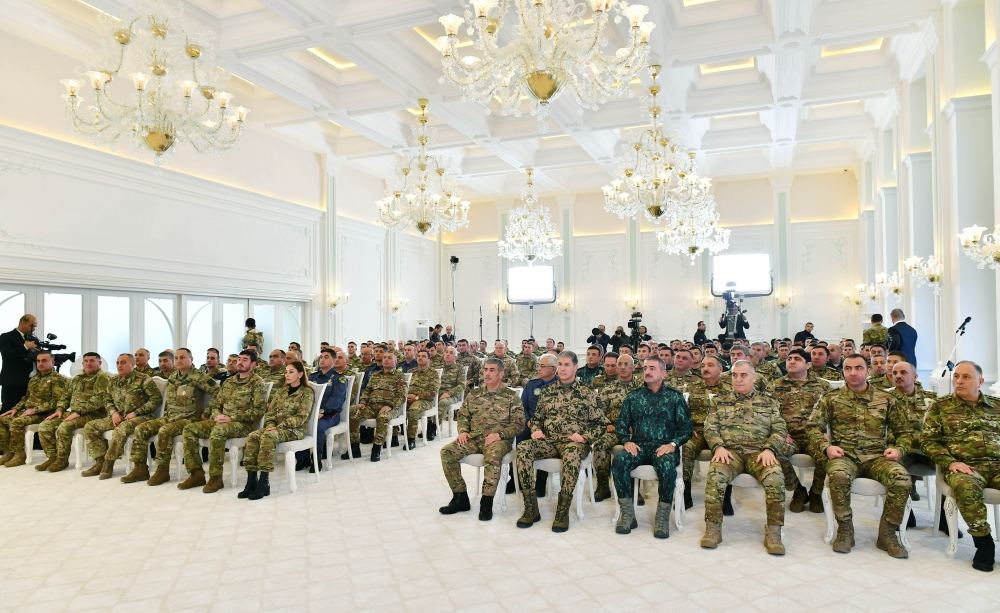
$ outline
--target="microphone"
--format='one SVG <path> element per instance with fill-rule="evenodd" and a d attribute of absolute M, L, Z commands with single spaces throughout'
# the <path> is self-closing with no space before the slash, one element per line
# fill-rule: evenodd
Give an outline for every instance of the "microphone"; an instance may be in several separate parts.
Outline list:
<path fill-rule="evenodd" d="M 965 332 L 966 325 L 971 322 L 972 318 L 968 315 L 956 331 L 956 334 L 964 334 Z"/>

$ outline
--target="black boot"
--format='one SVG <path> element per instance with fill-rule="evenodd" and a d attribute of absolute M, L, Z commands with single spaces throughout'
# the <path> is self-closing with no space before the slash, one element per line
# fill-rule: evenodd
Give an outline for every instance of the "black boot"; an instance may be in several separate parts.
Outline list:
<path fill-rule="evenodd" d="M 415 449 L 415 438 L 409 438 L 407 442 L 407 447 L 410 451 Z"/>
<path fill-rule="evenodd" d="M 995 545 L 991 533 L 984 536 L 973 536 L 973 540 L 976 548 L 976 551 L 973 558 L 972 567 L 977 570 L 985 572 L 993 572 L 995 561 Z"/>
<path fill-rule="evenodd" d="M 689 509 L 693 507 L 693 498 L 691 492 L 691 481 L 687 479 L 684 483 L 684 506 L 685 510 Z"/>
<path fill-rule="evenodd" d="M 295 470 L 298 471 L 304 470 L 312 467 L 311 455 L 309 451 L 305 450 L 296 453 L 296 463 Z"/>
<path fill-rule="evenodd" d="M 437 425 L 436 421 L 428 421 L 427 427 L 427 431 L 425 433 L 425 441 L 433 441 L 436 437 Z"/>
<path fill-rule="evenodd" d="M 321 458 L 317 463 L 315 467 L 310 463 L 309 468 L 309 472 L 310 474 L 314 474 L 318 471 L 316 470 L 322 471 L 323 467 L 323 462 Z"/>
<path fill-rule="evenodd" d="M 392 447 L 399 447 L 400 443 L 399 444 L 399 439 L 396 433 L 394 432 L 393 432 L 390 445 Z"/>
<path fill-rule="evenodd" d="M 915 514 L 911 511 L 908 516 L 906 525 L 907 529 L 916 528 L 916 523 Z"/>
<path fill-rule="evenodd" d="M 645 500 L 641 492 L 641 488 L 640 486 L 640 491 L 637 497 L 637 506 L 644 506 L 645 504 Z"/>
<path fill-rule="evenodd" d="M 536 497 L 540 498 L 545 497 L 548 477 L 548 472 L 540 470 L 536 471 L 536 486 L 535 484 Z"/>
<path fill-rule="evenodd" d="M 488 521 L 492 519 L 493 515 L 493 502 L 494 496 L 481 495 L 481 501 L 479 515 L 478 517 L 480 521 Z"/>
<path fill-rule="evenodd" d="M 912 501 L 919 501 L 921 498 L 917 490 L 916 486 L 916 482 L 919 478 L 915 476 L 911 476 L 911 490 L 910 497 Z"/>
<path fill-rule="evenodd" d="M 727 486 L 725 490 L 724 498 L 723 503 L 723 516 L 734 516 L 734 510 L 731 501 L 732 486 Z"/>
<path fill-rule="evenodd" d="M 359 458 L 362 454 L 361 450 L 360 443 L 351 443 L 350 456 L 348 452 L 345 452 L 340 456 L 342 460 L 349 460 L 353 455 L 353 458 Z"/>
<path fill-rule="evenodd" d="M 508 474 L 510 475 L 507 481 L 505 489 L 505 494 L 512 494 L 516 493 L 516 490 L 514 476 L 514 469 L 513 464 L 510 464 Z"/>
<path fill-rule="evenodd" d="M 943 495 L 940 499 L 940 503 L 941 505 L 939 523 L 938 529 L 946 535 L 950 535 L 947 523 L 943 506 L 944 504 L 944 499 Z M 957 521 L 956 523 L 956 528 L 958 531 L 957 538 L 960 539 L 964 537 L 964 533 L 960 530 L 957 529 Z"/>
<path fill-rule="evenodd" d="M 382 447 L 380 444 L 374 444 L 372 447 L 370 459 L 371 462 L 376 462 L 380 461 L 380 455 Z"/>
<path fill-rule="evenodd" d="M 454 493 L 452 498 L 448 505 L 439 508 L 439 512 L 444 515 L 448 515 L 471 510 L 471 505 L 467 493 L 468 492 L 462 492 Z"/>
<path fill-rule="evenodd" d="M 360 443 L 365 444 L 372 444 L 374 437 L 374 429 L 369 427 L 361 426 L 360 429 Z"/>
<path fill-rule="evenodd" d="M 258 500 L 264 497 L 269 496 L 270 492 L 269 483 L 269 472 L 260 472 L 256 487 L 253 493 L 248 498 L 251 500 Z"/>
<path fill-rule="evenodd" d="M 247 482 L 244 489 L 238 494 L 238 498 L 243 499 L 249 498 L 255 490 L 258 482 L 258 471 L 248 471 L 247 476 Z"/>

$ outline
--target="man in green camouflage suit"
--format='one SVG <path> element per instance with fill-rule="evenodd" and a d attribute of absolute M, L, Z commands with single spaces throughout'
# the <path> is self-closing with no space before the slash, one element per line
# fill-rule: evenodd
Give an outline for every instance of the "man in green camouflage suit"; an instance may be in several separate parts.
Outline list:
<path fill-rule="evenodd" d="M 601 374 L 603 371 L 601 364 L 602 351 L 600 347 L 596 345 L 591 345 L 586 352 L 586 361 L 584 365 L 577 370 L 577 376 L 580 381 L 586 385 L 590 385 L 595 377 Z"/>
<path fill-rule="evenodd" d="M 905 412 L 891 395 L 867 382 L 867 364 L 862 355 L 852 354 L 844 358 L 843 371 L 846 387 L 826 393 L 817 403 L 809 420 L 809 438 L 815 454 L 825 454 L 827 458 L 827 480 L 838 528 L 832 547 L 837 553 L 849 553 L 855 542 L 850 502 L 852 481 L 858 477 L 874 479 L 886 487 L 887 493 L 879 528 L 877 546 L 895 558 L 906 558 L 909 554 L 899 541 L 897 531 L 900 525 L 911 485 L 909 474 L 899 461 L 912 446 L 913 430 Z M 887 431 L 894 437 L 894 443 L 889 445 Z"/>
<path fill-rule="evenodd" d="M 794 492 L 788 510 L 794 513 L 804 512 L 806 502 L 813 513 L 823 513 L 822 492 L 826 475 L 826 459 L 824 455 L 811 453 L 808 434 L 808 421 L 819 398 L 831 389 L 829 384 L 812 373 L 809 367 L 812 355 L 816 355 L 816 348 L 810 353 L 800 348 L 789 352 L 785 362 L 787 374 L 772 382 L 765 392 L 779 402 L 781 414 L 788 431 L 788 442 L 792 448 L 789 456 L 780 457 L 786 490 Z M 800 483 L 789 458 L 792 453 L 808 454 L 812 456 L 815 464 L 813 479 L 809 491 Z"/>
<path fill-rule="evenodd" d="M 218 385 L 215 380 L 194 368 L 190 350 L 181 348 L 176 351 L 175 361 L 177 369 L 167 380 L 166 399 L 163 416 L 140 424 L 134 431 L 130 458 L 134 465 L 132 470 L 120 480 L 124 483 L 132 483 L 146 480 L 150 486 L 161 485 L 169 480 L 169 465 L 172 457 L 174 437 L 182 434 L 184 428 L 203 414 L 197 391 L 210 395 L 216 391 Z M 155 437 L 157 468 L 150 478 L 147 462 L 148 439 Z"/>
<path fill-rule="evenodd" d="M 520 379 L 520 375 L 515 360 L 510 354 L 504 341 L 499 340 L 495 342 L 494 356 L 500 359 L 504 362 L 504 378 L 503 383 L 508 386 L 513 387 L 520 387 L 516 384 Z"/>
<path fill-rule="evenodd" d="M 110 381 L 109 376 L 101 368 L 101 357 L 95 352 L 83 353 L 83 372 L 71 379 L 67 391 L 57 404 L 56 411 L 49 415 L 39 424 L 38 435 L 47 460 L 35 467 L 38 471 L 59 472 L 66 468 L 73 438 L 76 430 L 83 428 L 91 419 L 100 419 L 106 416 L 107 394 Z"/>
<path fill-rule="evenodd" d="M 501 473 L 503 457 L 510 452 L 515 437 L 525 426 L 524 411 L 520 399 L 514 391 L 502 384 L 503 374 L 503 361 L 496 358 L 490 358 L 485 362 L 483 370 L 485 385 L 472 391 L 465 400 L 457 415 L 458 436 L 456 440 L 444 446 L 440 453 L 443 471 L 453 494 L 451 501 L 439 509 L 440 513 L 447 515 L 470 510 L 471 506 L 461 472 L 460 460 L 467 455 L 482 454 L 484 475 L 479 516 L 480 521 L 489 521 L 492 517 L 493 503 Z"/>
<path fill-rule="evenodd" d="M 753 476 L 764 488 L 766 504 L 766 522 L 764 544 L 768 554 L 784 555 L 785 549 L 781 539 L 781 528 L 784 522 L 784 482 L 778 458 L 786 453 L 788 432 L 776 400 L 755 391 L 756 374 L 751 363 L 745 359 L 734 363 L 731 371 L 733 390 L 712 399 L 713 410 L 705 417 L 704 432 L 706 442 L 714 454 L 706 479 L 705 502 L 705 533 L 701 541 L 701 547 L 714 549 L 722 539 L 721 528 L 723 513 L 722 505 L 725 489 L 737 475 L 746 472 Z"/>
<path fill-rule="evenodd" d="M 522 341 L 522 350 L 515 360 L 515 364 L 519 374 L 514 386 L 523 388 L 529 379 L 533 376 L 537 369 L 537 358 L 532 351 L 533 345 L 531 341 L 526 339 Z"/>
<path fill-rule="evenodd" d="M 198 369 L 210 376 L 214 377 L 223 373 L 226 372 L 226 368 L 220 361 L 220 355 L 219 350 L 213 347 L 208 349 L 206 352 L 206 362 Z"/>
<path fill-rule="evenodd" d="M 382 369 L 372 374 L 361 395 L 359 403 L 350 407 L 350 432 L 351 444 L 360 456 L 360 430 L 361 422 L 370 419 L 376 419 L 376 427 L 370 459 L 373 463 L 380 461 L 381 448 L 385 441 L 389 420 L 398 417 L 403 409 L 402 405 L 405 399 L 406 384 L 402 373 L 396 369 L 396 356 L 391 352 L 384 352 L 382 359 Z"/>
<path fill-rule="evenodd" d="M 357 344 L 353 341 L 348 342 L 348 369 L 353 371 L 356 370 L 363 370 L 361 357 L 357 352 Z"/>
<path fill-rule="evenodd" d="M 133 356 L 126 353 L 118 356 L 116 361 L 117 375 L 111 378 L 107 394 L 107 417 L 92 420 L 84 427 L 84 435 L 90 456 L 94 461 L 94 465 L 80 474 L 85 477 L 100 475 L 100 479 L 110 478 L 113 473 L 114 464 L 121 456 L 126 440 L 138 425 L 150 419 L 161 404 L 162 394 L 151 376 L 141 372 L 136 368 Z M 110 446 L 103 436 L 106 431 L 113 431 Z"/>
<path fill-rule="evenodd" d="M 618 380 L 617 365 L 620 355 L 616 352 L 611 351 L 605 354 L 603 358 L 602 372 L 595 376 L 590 384 L 595 391 L 599 391 L 601 387 Z"/>
<path fill-rule="evenodd" d="M 427 440 L 434 440 L 438 426 L 448 419 L 451 413 L 451 408 L 463 398 L 466 380 L 463 374 L 464 367 L 457 362 L 458 353 L 456 347 L 447 347 L 444 356 L 444 365 L 442 369 L 441 382 L 438 399 L 438 422 L 428 422 Z"/>
<path fill-rule="evenodd" d="M 135 362 L 135 370 L 140 373 L 145 374 L 151 377 L 155 375 L 154 369 L 149 365 L 150 352 L 144 348 L 138 348 L 135 352 L 134 356 Z"/>
<path fill-rule="evenodd" d="M 247 330 L 241 341 L 242 349 L 256 349 L 258 356 L 264 345 L 264 340 L 263 333 L 256 329 L 256 323 L 254 318 L 247 318 L 245 322 L 245 326 Z"/>
<path fill-rule="evenodd" d="M 431 368 L 429 351 L 423 348 L 417 351 L 417 367 L 410 372 L 412 376 L 407 395 L 407 429 L 406 436 L 409 449 L 415 449 L 415 442 L 421 416 L 424 412 L 433 408 L 433 402 L 439 391 L 441 382 L 436 369 Z"/>
<path fill-rule="evenodd" d="M 8 468 L 26 464 L 25 433 L 27 426 L 41 423 L 46 416 L 54 412 L 64 395 L 68 393 L 69 380 L 54 369 L 54 358 L 50 351 L 41 351 L 35 354 L 36 375 L 29 379 L 27 393 L 15 406 L 0 415 L 0 444 L 5 452 L 0 461 Z"/>
<path fill-rule="evenodd" d="M 621 514 L 615 530 L 620 534 L 627 534 L 636 527 L 631 487 L 631 472 L 640 465 L 651 464 L 657 474 L 659 499 L 653 525 L 655 538 L 669 538 L 669 518 L 674 494 L 678 451 L 691 434 L 692 429 L 683 395 L 663 382 L 667 372 L 665 363 L 658 357 L 650 357 L 643 364 L 645 385 L 628 393 L 616 418 L 615 431 L 624 449 L 616 454 L 612 466 Z"/>
<path fill-rule="evenodd" d="M 863 332 L 863 336 L 862 343 L 867 346 L 878 345 L 884 348 L 888 345 L 888 329 L 883 326 L 883 315 L 876 313 L 871 315 L 871 326 Z"/>
<path fill-rule="evenodd" d="M 757 341 L 751 345 L 749 358 L 759 376 L 765 377 L 770 383 L 784 375 L 775 362 L 768 360 L 770 350 L 770 346 L 765 342 Z"/>
<path fill-rule="evenodd" d="M 609 482 L 611 470 L 611 457 L 613 448 L 619 444 L 619 436 L 615 425 L 625 397 L 632 391 L 642 386 L 636 385 L 634 377 L 635 363 L 631 356 L 620 356 L 613 370 L 617 377 L 596 389 L 599 405 L 607 421 L 606 432 L 601 434 L 593 443 L 593 463 L 597 479 L 597 486 L 594 499 L 599 502 L 611 497 Z M 608 354 L 614 356 L 618 354 Z"/>
<path fill-rule="evenodd" d="M 919 444 L 919 438 L 923 425 L 923 420 L 929 404 L 937 398 L 935 393 L 925 390 L 917 379 L 917 374 L 913 365 L 905 361 L 905 356 L 899 359 L 901 354 L 894 352 L 888 357 L 892 363 L 890 374 L 895 386 L 889 392 L 905 411 L 914 432 L 914 447 L 902 458 L 901 462 L 911 474 L 911 498 L 915 501 L 920 499 L 916 486 L 916 481 L 922 478 L 912 474 L 911 467 L 922 465 L 932 470 L 934 466 L 934 462 L 921 451 Z M 907 528 L 916 527 L 915 515 L 911 512 L 907 520 Z M 947 527 L 942 513 L 939 528 L 947 533 Z"/>
<path fill-rule="evenodd" d="M 694 359 L 690 350 L 682 349 L 674 352 L 674 367 L 667 376 L 665 383 L 683 393 L 688 391 L 688 386 L 697 386 L 700 382 L 699 376 L 693 372 Z"/>
<path fill-rule="evenodd" d="M 688 394 L 687 405 L 689 417 L 692 424 L 692 433 L 683 447 L 682 460 L 682 472 L 685 489 L 684 494 L 685 510 L 693 507 L 692 480 L 694 467 L 702 451 L 710 449 L 704 437 L 704 422 L 712 407 L 712 398 L 732 392 L 731 382 L 722 381 L 723 366 L 721 360 L 716 356 L 708 356 L 702 360 L 701 378 L 697 384 L 689 385 L 687 389 Z M 727 487 L 723 507 L 726 515 L 732 515 L 730 498 L 732 489 Z M 670 380 L 669 373 L 667 379 L 668 385 Z"/>
<path fill-rule="evenodd" d="M 279 387 L 285 384 L 285 374 L 286 352 L 280 349 L 274 349 L 269 353 L 266 371 L 259 371 L 257 372 L 264 382 L 273 384 L 272 389 Z"/>
<path fill-rule="evenodd" d="M 457 344 L 458 354 L 457 363 L 462 366 L 468 367 L 466 378 L 466 392 L 470 391 L 481 384 L 481 364 L 478 358 L 474 354 L 467 340 L 462 338 Z"/>
<path fill-rule="evenodd" d="M 568 516 L 582 461 L 590 453 L 592 444 L 606 429 L 606 420 L 598 405 L 595 392 L 577 380 L 578 357 L 572 351 L 563 351 L 558 358 L 557 374 L 559 382 L 542 388 L 533 417 L 529 423 L 531 438 L 518 445 L 516 455 L 518 478 L 524 500 L 524 513 L 517 521 L 517 527 L 526 528 L 541 520 L 536 498 L 534 459 L 557 458 L 561 459 L 561 484 L 556 513 L 552 526 L 553 532 L 565 532 L 569 525 Z"/>
<path fill-rule="evenodd" d="M 177 486 L 180 490 L 202 487 L 204 493 L 215 493 L 224 487 L 222 479 L 226 440 L 232 438 L 244 438 L 256 428 L 265 410 L 265 381 L 252 372 L 256 357 L 251 350 L 243 350 L 239 356 L 236 376 L 227 378 L 212 398 L 209 405 L 209 418 L 189 423 L 183 430 L 184 452 L 185 465 L 189 473 L 188 477 Z M 204 437 L 209 441 L 209 479 L 206 483 L 201 454 L 201 441 Z"/>
<path fill-rule="evenodd" d="M 968 531 L 972 535 L 976 549 L 973 559 L 973 568 L 985 572 L 993 571 L 995 561 L 995 548 L 983 495 L 984 488 L 1000 489 L 1000 399 L 983 394 L 981 390 L 984 380 L 980 366 L 971 361 L 960 361 L 952 372 L 954 393 L 937 400 L 927 412 L 921 437 L 921 449 L 931 458 L 944 474 L 944 479 L 952 490 L 959 510 L 968 525 Z"/>
<path fill-rule="evenodd" d="M 810 353 L 810 360 L 811 364 L 809 369 L 814 376 L 830 381 L 842 381 L 843 377 L 842 373 L 828 364 L 830 353 L 828 347 L 822 345 L 811 348 Z"/>

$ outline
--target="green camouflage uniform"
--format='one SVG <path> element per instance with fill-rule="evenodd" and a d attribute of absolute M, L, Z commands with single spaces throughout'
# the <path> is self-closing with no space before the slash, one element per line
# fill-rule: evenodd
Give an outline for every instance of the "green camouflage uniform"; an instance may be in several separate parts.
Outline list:
<path fill-rule="evenodd" d="M 889 393 L 904 410 L 914 432 L 912 452 L 919 452 L 920 448 L 918 439 L 923 428 L 923 421 L 928 409 L 927 400 L 933 401 L 937 399 L 937 395 L 933 392 L 924 389 L 920 382 L 914 382 L 914 393 L 908 396 L 902 393 L 899 389 L 894 387 Z M 889 438 L 891 444 L 894 440 Z"/>
<path fill-rule="evenodd" d="M 895 384 L 890 375 L 886 374 L 882 375 L 876 374 L 872 374 L 867 380 L 868 383 L 880 389 L 889 390 L 894 388 Z"/>
<path fill-rule="evenodd" d="M 500 476 L 502 459 L 511 449 L 514 438 L 524 428 L 525 422 L 523 407 L 517 394 L 507 386 L 501 386 L 495 391 L 488 391 L 485 386 L 471 391 L 457 414 L 458 433 L 469 433 L 469 439 L 463 444 L 455 440 L 441 448 L 440 455 L 444 474 L 453 493 L 466 492 L 466 485 L 461 473 L 460 460 L 467 455 L 480 454 L 484 456 L 484 479 L 482 489 L 482 496 L 495 496 Z M 491 433 L 498 433 L 502 439 L 485 445 L 485 437 Z"/>
<path fill-rule="evenodd" d="M 265 373 L 257 373 L 263 381 L 265 383 L 272 383 L 274 388 L 280 387 L 285 385 L 285 376 L 286 368 L 283 364 L 282 366 L 273 368 L 269 367 L 267 368 Z"/>
<path fill-rule="evenodd" d="M 448 398 L 439 398 L 438 404 L 439 412 L 439 424 L 449 417 L 451 407 L 461 400 L 465 387 L 465 380 L 462 375 L 464 367 L 457 362 L 449 366 L 447 364 L 443 367 L 439 394 L 448 393 Z"/>
<path fill-rule="evenodd" d="M 588 455 L 595 440 L 606 431 L 607 421 L 599 406 L 595 392 L 577 380 L 567 386 L 559 382 L 542 388 L 533 418 L 528 425 L 532 433 L 541 431 L 546 437 L 540 440 L 528 439 L 518 445 L 516 453 L 518 477 L 522 490 L 534 494 L 536 473 L 532 463 L 537 459 L 561 458 L 561 493 L 568 497 L 572 496 L 579 474 L 581 461 Z M 569 440 L 571 433 L 579 433 L 584 439 L 584 443 L 576 443 Z"/>
<path fill-rule="evenodd" d="M 482 384 L 482 365 L 477 357 L 471 353 L 460 353 L 457 358 L 457 363 L 463 366 L 468 366 L 466 388 L 466 392 Z"/>
<path fill-rule="evenodd" d="M 810 371 L 817 377 L 831 381 L 843 381 L 844 377 L 840 371 L 828 365 L 821 368 L 810 368 Z"/>
<path fill-rule="evenodd" d="M 969 533 L 977 538 L 992 535 L 982 491 L 986 488 L 1000 489 L 1000 399 L 981 393 L 977 402 L 967 402 L 952 394 L 938 399 L 929 409 L 925 418 L 921 438 L 921 448 L 940 468 L 948 485 L 952 488 L 959 510 L 969 527 Z M 948 471 L 952 462 L 963 462 L 975 471 L 971 475 Z"/>
<path fill-rule="evenodd" d="M 720 446 L 725 448 L 734 456 L 730 464 L 712 461 L 706 479 L 705 504 L 705 523 L 721 524 L 723 515 L 722 508 L 725 489 L 736 476 L 745 472 L 753 476 L 765 490 L 767 525 L 783 526 L 785 493 L 783 476 L 780 466 L 765 466 L 757 461 L 759 454 L 767 448 L 778 458 L 787 452 L 787 429 L 776 400 L 755 391 L 747 395 L 734 392 L 712 397 L 712 409 L 705 418 L 704 435 L 708 446 L 714 453 Z"/>
<path fill-rule="evenodd" d="M 211 395 L 218 388 L 218 383 L 207 375 L 193 369 L 186 374 L 177 371 L 173 372 L 167 381 L 166 400 L 163 416 L 140 424 L 134 431 L 134 441 L 131 448 L 130 459 L 135 464 L 146 464 L 147 446 L 146 441 L 155 436 L 156 462 L 162 466 L 169 466 L 173 451 L 173 438 L 182 434 L 184 427 L 201 416 L 202 408 L 196 390 Z"/>
<path fill-rule="evenodd" d="M 700 376 L 691 371 L 683 375 L 680 374 L 675 371 L 670 371 L 667 375 L 664 382 L 671 387 L 683 393 L 689 391 L 688 386 L 698 386 L 702 381 Z M 637 371 L 636 375 L 642 377 L 642 371 Z"/>
<path fill-rule="evenodd" d="M 888 446 L 887 431 L 895 437 L 895 447 L 905 454 L 912 447 L 913 431 L 905 412 L 888 393 L 869 385 L 865 392 L 857 393 L 846 387 L 826 393 L 817 403 L 809 420 L 809 436 L 814 455 L 825 455 L 828 446 L 835 445 L 844 449 L 844 457 L 827 460 L 827 479 L 835 516 L 840 523 L 850 522 L 853 518 L 850 503 L 852 481 L 858 477 L 874 479 L 887 488 L 887 493 L 882 518 L 893 527 L 899 526 L 911 487 L 911 480 L 905 468 L 898 462 L 887 459 L 883 454 Z M 830 441 L 825 437 L 829 427 Z"/>
<path fill-rule="evenodd" d="M 785 488 L 790 491 L 795 490 L 800 484 L 794 469 L 790 462 L 790 455 L 796 453 L 809 454 L 816 464 L 810 491 L 811 495 L 821 496 L 826 474 L 826 454 L 815 454 L 809 444 L 808 428 L 809 420 L 816 403 L 820 397 L 831 389 L 830 384 L 807 370 L 807 378 L 802 381 L 792 379 L 786 375 L 771 383 L 766 393 L 777 400 L 789 434 L 793 440 L 790 454 L 779 458 L 784 476 Z"/>
<path fill-rule="evenodd" d="M 37 375 L 29 379 L 28 388 L 24 397 L 13 408 L 16 412 L 11 416 L 0 418 L 0 446 L 5 452 L 24 453 L 25 430 L 28 426 L 41 423 L 46 416 L 54 412 L 61 400 L 69 391 L 69 379 L 54 369 L 45 375 Z M 24 412 L 31 409 L 37 411 L 32 415 L 25 415 Z"/>
<path fill-rule="evenodd" d="M 362 361 L 360 355 L 356 354 L 353 356 L 348 358 L 347 363 L 349 370 L 363 370 Z"/>
<path fill-rule="evenodd" d="M 384 443 L 388 427 L 388 421 L 399 416 L 402 410 L 402 404 L 405 399 L 406 391 L 406 385 L 402 371 L 395 369 L 389 372 L 379 371 L 372 374 L 367 385 L 361 395 L 359 404 L 353 405 L 350 409 L 350 436 L 352 444 L 360 444 L 360 426 L 362 421 L 369 419 L 376 419 L 376 428 L 374 443 L 379 446 Z M 384 406 L 388 406 L 392 409 L 384 415 L 379 410 Z"/>
<path fill-rule="evenodd" d="M 189 472 L 202 469 L 201 446 L 200 439 L 206 438 L 209 442 L 209 476 L 213 477 L 222 476 L 226 440 L 232 438 L 244 438 L 256 427 L 265 410 L 265 382 L 259 377 L 251 373 L 245 380 L 237 376 L 227 378 L 213 397 L 209 405 L 209 419 L 189 423 L 183 430 L 185 465 Z M 232 420 L 226 423 L 216 423 L 215 418 L 221 415 L 227 415 Z"/>
<path fill-rule="evenodd" d="M 715 385 L 710 385 L 703 380 L 699 380 L 698 384 L 689 386 L 688 391 L 689 395 L 687 403 L 689 417 L 692 424 L 692 432 L 688 440 L 684 445 L 682 457 L 683 471 L 683 480 L 689 483 L 692 479 L 693 470 L 701 452 L 710 448 L 705 440 L 703 429 L 705 420 L 712 407 L 712 403 L 708 395 L 714 397 L 721 394 L 732 393 L 731 384 L 725 382 L 720 379 Z"/>
<path fill-rule="evenodd" d="M 877 344 L 886 347 L 888 343 L 888 329 L 884 327 L 881 323 L 877 324 L 873 324 L 863 332 L 863 344 L 871 346 L 869 345 Z"/>
<path fill-rule="evenodd" d="M 200 371 L 212 377 L 219 374 L 226 372 L 225 366 L 221 364 L 217 364 L 215 368 L 210 370 L 207 365 L 208 364 L 204 364 L 199 367 Z"/>
<path fill-rule="evenodd" d="M 161 404 L 162 394 L 151 377 L 134 369 L 127 377 L 113 376 L 110 381 L 107 396 L 107 411 L 109 415 L 117 411 L 122 419 L 116 428 L 110 416 L 90 421 L 84 429 L 84 436 L 86 440 L 90 457 L 95 460 L 117 461 L 121 456 L 126 440 L 133 432 L 137 426 L 149 420 Z M 102 435 L 108 431 L 113 431 L 110 446 Z M 132 419 L 125 419 L 129 413 L 136 413 Z"/>
<path fill-rule="evenodd" d="M 262 428 L 248 434 L 244 454 L 244 466 L 247 471 L 271 472 L 274 468 L 274 455 L 276 446 L 283 442 L 302 439 L 304 437 L 308 419 L 314 403 L 314 393 L 311 387 L 304 382 L 294 391 L 287 386 L 272 390 Z"/>
<path fill-rule="evenodd" d="M 140 373 L 151 377 L 156 375 L 156 369 L 152 368 L 148 364 L 144 366 L 135 366 L 134 370 Z"/>
<path fill-rule="evenodd" d="M 619 436 L 614 427 L 626 397 L 630 392 L 638 388 L 633 379 L 623 382 L 619 378 L 595 390 L 598 400 L 598 404 L 608 422 L 607 431 L 604 432 L 593 441 L 593 463 L 599 482 L 603 484 L 610 474 L 611 466 L 611 456 L 613 448 L 619 444 Z"/>
<path fill-rule="evenodd" d="M 65 461 L 69 454 L 74 434 L 77 429 L 85 427 L 88 422 L 94 419 L 100 419 L 106 416 L 110 378 L 106 372 L 100 370 L 93 374 L 80 374 L 72 378 L 69 384 L 67 393 L 63 395 L 57 405 L 57 411 L 63 415 L 45 420 L 39 424 L 38 433 L 42 448 L 47 457 L 58 462 Z M 70 422 L 64 418 L 71 413 L 76 413 L 80 416 Z"/>
<path fill-rule="evenodd" d="M 603 366 L 599 365 L 594 367 L 590 367 L 586 365 L 577 369 L 577 378 L 583 383 L 590 386 L 595 377 L 603 373 Z"/>
<path fill-rule="evenodd" d="M 436 355 L 430 359 L 430 366 L 432 369 L 441 368 L 444 366 L 443 355 Z M 402 363 L 402 359 L 398 358 L 396 363 Z"/>
<path fill-rule="evenodd" d="M 407 403 L 407 439 L 416 439 L 421 414 L 433 408 L 433 402 L 439 391 L 440 383 L 436 369 L 430 367 L 422 369 L 418 367 L 410 372 L 412 376 L 407 394 L 417 395 L 417 400 Z"/>
<path fill-rule="evenodd" d="M 500 358 L 504 365 L 504 374 L 502 382 L 505 385 L 509 387 L 522 387 L 518 385 L 520 378 L 520 374 L 515 359 L 508 353 L 502 358 Z M 528 374 L 533 375 L 534 371 Z"/>
<path fill-rule="evenodd" d="M 523 388 L 530 379 L 534 377 L 537 370 L 538 360 L 533 354 L 525 355 L 521 352 L 515 360 L 515 364 L 518 370 L 518 378 L 515 386 Z"/>
<path fill-rule="evenodd" d="M 765 377 L 769 383 L 781 378 L 784 375 L 775 363 L 763 359 L 759 364 L 754 365 L 757 374 Z"/>
<path fill-rule="evenodd" d="M 255 329 L 249 329 L 241 340 L 241 346 L 244 350 L 251 345 L 257 346 L 258 352 L 265 352 L 263 333 Z"/>

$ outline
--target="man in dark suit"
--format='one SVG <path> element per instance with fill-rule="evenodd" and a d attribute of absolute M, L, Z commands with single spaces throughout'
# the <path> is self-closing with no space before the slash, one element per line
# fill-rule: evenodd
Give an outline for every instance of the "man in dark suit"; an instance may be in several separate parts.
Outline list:
<path fill-rule="evenodd" d="M 890 317 L 893 324 L 888 330 L 889 344 L 888 350 L 903 352 L 907 357 L 907 361 L 916 368 L 917 364 L 915 350 L 918 334 L 916 330 L 906 322 L 904 313 L 900 308 L 895 308 L 890 313 Z"/>
<path fill-rule="evenodd" d="M 0 385 L 2 389 L 0 393 L 0 404 L 3 411 L 9 410 L 24 396 L 27 390 L 28 380 L 32 370 L 31 351 L 38 349 L 37 342 L 26 340 L 26 336 L 32 335 L 37 325 L 37 318 L 31 314 L 25 314 L 20 319 L 16 328 L 0 335 L 0 359 L 2 359 L 2 370 L 0 370 Z"/>

